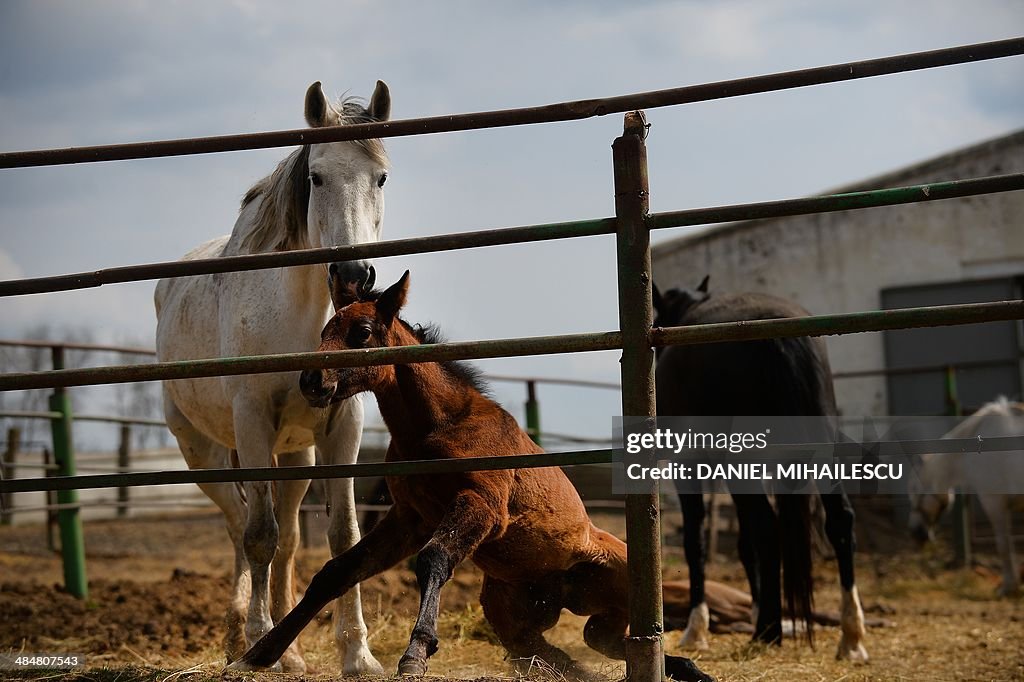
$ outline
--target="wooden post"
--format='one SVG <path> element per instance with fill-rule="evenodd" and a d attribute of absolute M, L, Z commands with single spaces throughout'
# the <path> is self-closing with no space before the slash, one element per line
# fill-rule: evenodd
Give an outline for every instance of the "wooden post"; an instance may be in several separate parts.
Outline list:
<path fill-rule="evenodd" d="M 957 488 L 951 512 L 952 516 L 953 532 L 954 558 L 955 565 L 962 567 L 970 567 L 972 563 L 972 520 L 970 500 L 970 496 Z M 956 368 L 953 364 L 945 368 L 945 395 L 948 415 L 959 417 L 964 413 L 958 394 Z"/>
<path fill-rule="evenodd" d="M 50 550 L 56 552 L 58 548 L 55 537 L 55 529 L 57 522 L 57 513 L 53 508 L 57 503 L 57 495 L 56 491 L 46 491 L 45 495 L 46 505 L 49 507 L 46 512 L 46 521 L 47 545 Z M 54 462 L 49 448 L 44 448 L 43 453 L 43 460 L 45 468 L 44 476 L 48 478 L 57 474 L 50 466 Z"/>
<path fill-rule="evenodd" d="M 4 455 L 4 464 L 0 468 L 0 478 L 14 478 L 16 473 L 15 467 L 18 453 L 20 449 L 20 429 L 16 427 L 10 427 L 7 434 L 7 442 Z M 0 499 L 0 525 L 11 525 L 13 517 L 14 496 L 10 493 L 4 493 Z"/>
<path fill-rule="evenodd" d="M 132 432 L 130 424 L 122 424 L 120 431 L 120 439 L 118 453 L 118 472 L 127 472 L 130 467 L 131 438 Z M 118 506 L 117 509 L 117 517 L 122 518 L 128 516 L 129 488 L 123 486 L 118 488 L 117 493 Z"/>
<path fill-rule="evenodd" d="M 541 445 L 540 420 L 539 405 L 536 395 L 536 381 L 529 380 L 527 382 L 527 400 L 525 404 L 525 412 L 527 431 L 531 438 L 537 445 Z"/>

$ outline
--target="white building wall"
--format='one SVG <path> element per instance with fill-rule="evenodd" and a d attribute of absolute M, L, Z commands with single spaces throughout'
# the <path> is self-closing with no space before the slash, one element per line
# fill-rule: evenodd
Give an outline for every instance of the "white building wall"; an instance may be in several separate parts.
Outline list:
<path fill-rule="evenodd" d="M 1024 193 L 1020 191 L 916 204 L 730 224 L 702 234 L 657 244 L 653 251 L 655 281 L 662 290 L 677 286 L 695 287 L 706 273 L 711 275 L 711 291 L 762 291 L 793 299 L 815 314 L 850 312 L 880 309 L 880 290 L 891 287 L 1024 274 Z M 853 191 L 1024 172 L 1024 131 L 1019 132 L 840 190 Z M 833 371 L 871 370 L 885 367 L 881 333 L 867 333 L 828 338 L 828 344 Z M 881 376 L 836 381 L 840 411 L 848 415 L 878 415 L 887 413 L 885 379 Z"/>

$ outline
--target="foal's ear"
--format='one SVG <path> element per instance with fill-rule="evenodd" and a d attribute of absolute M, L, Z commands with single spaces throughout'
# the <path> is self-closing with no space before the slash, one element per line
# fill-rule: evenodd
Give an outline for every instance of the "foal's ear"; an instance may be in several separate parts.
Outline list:
<path fill-rule="evenodd" d="M 368 110 L 368 115 L 377 121 L 383 122 L 390 119 L 391 109 L 391 98 L 389 89 L 386 83 L 382 80 L 378 80 L 374 91 L 371 97 Z"/>
<path fill-rule="evenodd" d="M 387 324 L 390 324 L 401 309 L 405 305 L 409 286 L 409 278 L 410 272 L 407 270 L 400 279 L 381 294 L 377 301 L 376 307 L 378 312 Z"/>
<path fill-rule="evenodd" d="M 309 126 L 315 128 L 336 125 L 340 124 L 340 118 L 337 113 L 324 95 L 320 81 L 316 81 L 307 88 L 305 99 L 305 118 Z"/>
<path fill-rule="evenodd" d="M 708 292 L 708 288 L 710 275 L 706 275 L 697 288 L 697 292 L 698 291 L 705 294 Z"/>
<path fill-rule="evenodd" d="M 330 292 L 330 297 L 336 312 L 347 306 L 360 300 L 360 285 L 356 282 L 345 282 L 343 277 L 337 276 L 332 271 L 328 277 L 328 284 Z"/>

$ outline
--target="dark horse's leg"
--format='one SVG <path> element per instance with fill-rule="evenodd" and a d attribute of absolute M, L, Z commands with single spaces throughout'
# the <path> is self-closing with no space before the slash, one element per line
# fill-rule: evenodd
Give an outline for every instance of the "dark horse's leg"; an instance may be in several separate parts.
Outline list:
<path fill-rule="evenodd" d="M 710 615 L 705 595 L 705 566 L 707 549 L 704 524 L 706 510 L 702 493 L 681 493 L 679 496 L 683 520 L 683 545 L 689 572 L 690 594 L 690 612 L 687 625 L 682 636 L 681 645 L 684 649 L 704 650 L 709 648 Z"/>
<path fill-rule="evenodd" d="M 308 623 L 332 600 L 337 598 L 360 582 L 386 570 L 417 551 L 428 536 L 416 515 L 407 513 L 396 505 L 391 508 L 380 522 L 353 547 L 327 562 L 312 579 L 302 599 L 283 619 L 261 638 L 239 659 L 228 668 L 237 670 L 249 670 L 273 666 Z"/>
<path fill-rule="evenodd" d="M 823 494 L 821 497 L 826 516 L 825 528 L 827 536 L 836 554 L 842 590 L 841 627 L 842 633 L 836 654 L 836 658 L 860 661 L 868 661 L 868 655 L 863 643 L 866 634 L 863 613 L 854 577 L 854 553 L 855 549 L 854 526 L 854 512 L 851 504 L 844 491 L 836 493 Z"/>
<path fill-rule="evenodd" d="M 771 644 L 782 644 L 782 604 L 780 574 L 781 568 L 780 541 L 778 519 L 765 494 L 734 494 L 733 499 L 739 523 L 741 555 L 747 573 L 756 612 L 754 639 Z"/>
<path fill-rule="evenodd" d="M 399 663 L 399 675 L 425 675 L 427 668 L 427 660 L 438 648 L 436 625 L 438 616 L 440 590 L 451 577 L 456 566 L 473 553 L 501 522 L 499 515 L 484 498 L 470 489 L 458 494 L 429 541 L 418 554 L 416 571 L 421 594 L 420 610 L 408 646 Z"/>

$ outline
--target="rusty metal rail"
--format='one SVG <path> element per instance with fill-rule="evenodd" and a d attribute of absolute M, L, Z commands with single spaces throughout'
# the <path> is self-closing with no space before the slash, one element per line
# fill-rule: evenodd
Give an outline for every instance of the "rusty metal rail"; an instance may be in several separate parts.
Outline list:
<path fill-rule="evenodd" d="M 6 374 L 0 375 L 0 391 L 162 380 L 361 366 L 507 357 L 622 349 L 622 333 L 615 331 L 556 336 L 534 337 L 324 352 L 295 353 L 248 357 L 214 359 Z M 654 346 L 693 344 L 784 337 L 830 335 L 905 328 L 968 324 L 1024 319 L 1024 301 L 998 302 L 898 309 L 771 320 L 746 321 L 652 329 L 650 340 Z"/>
<path fill-rule="evenodd" d="M 426 253 L 560 239 L 615 234 L 615 217 L 493 229 L 325 248 L 124 266 L 64 275 L 0 281 L 0 297 L 88 288 L 111 284 L 154 279 L 293 266 Z M 647 215 L 646 221 L 650 229 L 662 229 L 755 219 L 869 208 L 963 197 L 1024 189 L 1024 173 L 822 196 L 684 210 Z"/>
<path fill-rule="evenodd" d="M 199 138 L 4 153 L 0 155 L 0 168 L 26 167 L 185 155 L 311 144 L 378 137 L 382 138 L 578 120 L 615 113 L 692 103 L 898 73 L 1024 54 L 1024 37 L 887 57 L 670 89 L 597 99 L 580 100 L 543 106 L 314 129 L 303 129 Z"/>

